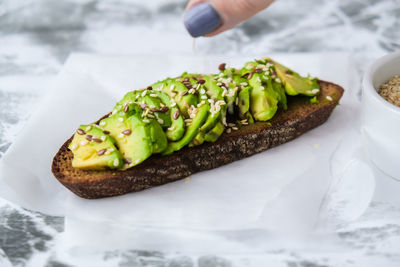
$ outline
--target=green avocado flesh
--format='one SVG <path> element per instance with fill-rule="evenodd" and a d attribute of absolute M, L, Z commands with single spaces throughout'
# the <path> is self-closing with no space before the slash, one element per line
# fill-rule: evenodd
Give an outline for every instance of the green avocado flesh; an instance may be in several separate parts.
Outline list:
<path fill-rule="evenodd" d="M 187 146 L 196 146 L 206 142 L 216 142 L 221 135 L 229 133 L 254 122 L 267 122 L 272 119 L 279 109 L 287 110 L 287 95 L 304 95 L 310 97 L 310 103 L 319 93 L 320 89 L 316 78 L 304 77 L 284 66 L 268 58 L 247 62 L 241 69 L 231 68 L 226 68 L 224 63 L 219 66 L 220 72 L 216 74 L 193 74 L 185 72 L 180 76 L 159 81 L 146 88 L 128 92 L 114 107 L 111 113 L 96 124 L 88 125 L 80 125 L 68 147 L 75 154 L 72 162 L 73 168 L 92 170 L 117 169 L 123 170 L 139 164 L 154 154 L 168 155 Z"/>

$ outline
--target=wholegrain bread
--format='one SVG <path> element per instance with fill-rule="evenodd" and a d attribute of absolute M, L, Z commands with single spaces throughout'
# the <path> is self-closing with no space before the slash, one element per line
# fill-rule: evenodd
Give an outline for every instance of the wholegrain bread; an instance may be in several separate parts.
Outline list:
<path fill-rule="evenodd" d="M 84 198 L 93 199 L 120 195 L 139 191 L 181 179 L 198 172 L 215 168 L 252 155 L 292 140 L 311 129 L 325 122 L 339 102 L 344 90 L 338 85 L 329 82 L 319 81 L 321 92 L 318 96 L 318 103 L 311 104 L 309 98 L 300 96 L 288 97 L 288 107 L 286 111 L 280 110 L 269 123 L 259 122 L 241 127 L 237 132 L 225 133 L 214 143 L 206 143 L 193 147 L 186 147 L 168 156 L 153 155 L 142 163 L 127 170 L 116 170 L 94 171 L 76 169 L 72 167 L 73 154 L 68 148 L 71 138 L 64 143 L 53 159 L 52 172 L 59 182 L 77 195 Z"/>

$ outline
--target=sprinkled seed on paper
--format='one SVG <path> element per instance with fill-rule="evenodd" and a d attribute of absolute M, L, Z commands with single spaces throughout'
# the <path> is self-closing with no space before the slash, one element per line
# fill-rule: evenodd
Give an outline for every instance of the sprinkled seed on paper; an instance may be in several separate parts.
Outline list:
<path fill-rule="evenodd" d="M 87 133 L 83 130 L 79 128 L 79 130 L 78 128 L 76 132 L 80 135 L 83 135 Z"/>
<path fill-rule="evenodd" d="M 97 154 L 99 156 L 104 155 L 106 153 L 107 149 L 102 149 L 98 151 Z"/>

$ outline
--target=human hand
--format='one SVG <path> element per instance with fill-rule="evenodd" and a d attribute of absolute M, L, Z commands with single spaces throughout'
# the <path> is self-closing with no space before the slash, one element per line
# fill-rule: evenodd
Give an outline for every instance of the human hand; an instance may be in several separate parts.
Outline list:
<path fill-rule="evenodd" d="M 185 10 L 184 20 L 184 24 L 189 33 L 194 37 L 205 36 L 213 36 L 231 28 L 243 21 L 248 19 L 260 11 L 268 7 L 274 0 L 190 0 Z"/>

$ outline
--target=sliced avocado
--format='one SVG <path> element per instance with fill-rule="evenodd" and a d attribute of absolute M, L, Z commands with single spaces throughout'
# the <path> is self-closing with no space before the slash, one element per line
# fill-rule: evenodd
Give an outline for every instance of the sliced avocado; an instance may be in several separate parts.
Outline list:
<path fill-rule="evenodd" d="M 150 136 L 152 143 L 152 153 L 160 153 L 166 149 L 168 142 L 166 135 L 163 130 L 161 126 L 158 122 L 153 119 L 149 119 L 150 132 Z"/>
<path fill-rule="evenodd" d="M 300 76 L 299 74 L 288 68 L 270 59 L 268 59 L 273 65 L 275 69 L 277 77 L 281 80 L 283 84 L 288 95 L 296 95 L 301 94 L 309 96 L 315 96 L 320 92 L 320 88 L 316 78 L 304 77 Z"/>
<path fill-rule="evenodd" d="M 182 138 L 183 135 L 185 131 L 185 123 L 183 118 L 176 104 L 173 100 L 171 100 L 169 96 L 162 92 L 161 93 L 161 89 L 164 85 L 164 83 L 160 82 L 158 83 L 157 83 L 152 86 L 154 91 L 153 93 L 158 94 L 159 97 L 164 104 L 165 105 L 169 108 L 169 112 L 171 121 L 171 126 L 167 129 L 165 133 L 167 137 L 168 140 L 172 141 L 176 141 Z"/>
<path fill-rule="evenodd" d="M 153 152 L 152 124 L 150 124 L 150 119 L 142 118 L 140 114 L 142 109 L 135 103 L 129 105 L 130 109 L 127 113 L 119 112 L 111 116 L 100 121 L 99 125 L 109 132 L 115 139 L 126 164 L 124 167 L 128 168 L 137 165 L 149 157 L 150 157 Z"/>
<path fill-rule="evenodd" d="M 123 159 L 122 155 L 115 146 L 115 139 L 96 126 L 92 125 L 80 125 L 71 142 L 69 148 L 74 154 L 72 162 L 72 166 L 79 169 L 102 170 L 109 168 L 114 169 L 122 167 L 123 163 Z"/>
<path fill-rule="evenodd" d="M 222 117 L 226 115 L 226 103 L 223 96 L 223 89 L 217 85 L 217 83 L 213 77 L 209 75 L 200 75 L 202 76 L 197 75 L 201 85 L 199 88 L 199 96 L 200 100 L 208 101 L 210 105 L 210 112 L 207 119 L 204 123 L 200 128 L 198 133 L 190 145 L 190 146 L 202 144 L 205 140 L 204 137 L 217 123 L 221 121 Z M 195 74 L 191 76 L 197 76 Z"/>
<path fill-rule="evenodd" d="M 169 108 L 167 109 L 164 108 L 165 105 L 160 98 L 158 92 L 148 89 L 144 89 L 144 90 L 129 92 L 123 97 L 123 99 L 118 102 L 114 108 L 114 112 L 119 112 L 123 110 L 126 112 L 126 109 L 129 108 L 129 104 L 136 103 L 140 104 L 141 106 L 149 109 L 151 118 L 155 118 L 160 124 L 163 128 L 167 128 L 171 126 L 171 117 L 169 112 Z"/>
<path fill-rule="evenodd" d="M 163 89 L 163 92 L 167 94 L 170 98 L 174 99 L 181 113 L 185 118 L 189 118 L 188 111 L 189 107 L 193 105 L 195 106 L 198 104 L 198 100 L 196 95 L 188 92 L 190 89 L 182 82 L 177 79 L 174 79 L 170 78 L 166 80 L 165 81 L 165 85 Z"/>
<path fill-rule="evenodd" d="M 239 117 L 242 119 L 247 119 L 246 113 L 249 111 L 250 105 L 250 94 L 251 88 L 248 86 L 244 87 L 246 88 L 241 89 L 238 95 Z"/>
<path fill-rule="evenodd" d="M 189 125 L 187 125 L 186 131 L 183 137 L 178 141 L 169 143 L 167 149 L 161 154 L 166 155 L 167 155 L 179 150 L 192 141 L 199 132 L 200 127 L 201 127 L 206 120 L 209 113 L 209 109 L 210 107 L 208 103 L 204 102 L 201 106 L 197 108 L 195 117 L 194 117 Z"/>
<path fill-rule="evenodd" d="M 213 142 L 217 141 L 217 139 L 221 136 L 224 131 L 225 128 L 222 122 L 218 122 L 214 127 L 214 128 L 209 131 L 209 132 L 205 134 L 204 139 L 205 141 L 209 142 Z"/>
<path fill-rule="evenodd" d="M 270 81 L 263 85 L 261 78 L 262 74 L 254 73 L 249 81 L 249 83 L 252 88 L 250 98 L 250 110 L 252 114 L 254 119 L 258 121 L 266 121 L 272 118 L 275 114 L 278 108 L 277 93 L 273 90 L 272 85 Z"/>

